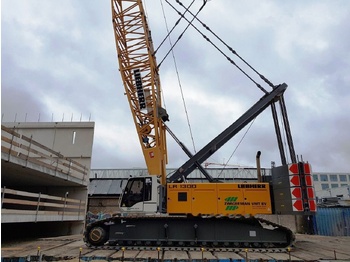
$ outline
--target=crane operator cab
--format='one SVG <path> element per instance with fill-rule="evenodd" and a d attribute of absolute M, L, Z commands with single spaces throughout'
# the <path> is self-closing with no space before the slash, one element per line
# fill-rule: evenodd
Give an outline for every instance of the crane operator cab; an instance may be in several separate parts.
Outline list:
<path fill-rule="evenodd" d="M 149 213 L 147 212 L 153 213 L 157 212 L 158 206 L 158 191 L 159 183 L 156 176 L 144 176 L 140 177 L 133 177 L 129 179 L 123 191 L 122 196 L 120 203 L 120 207 L 121 211 L 130 212 L 144 212 Z"/>

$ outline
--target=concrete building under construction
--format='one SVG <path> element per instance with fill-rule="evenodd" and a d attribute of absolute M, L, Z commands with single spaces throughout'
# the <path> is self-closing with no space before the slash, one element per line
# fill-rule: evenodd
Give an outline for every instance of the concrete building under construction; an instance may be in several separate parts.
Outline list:
<path fill-rule="evenodd" d="M 2 206 L 1 211 L 2 239 L 20 236 L 29 236 L 33 237 L 51 235 L 49 236 L 60 235 L 81 234 L 84 229 L 85 217 L 87 205 L 87 188 L 89 179 L 94 129 L 94 122 L 50 122 L 44 123 L 2 123 L 1 132 L 2 136 L 1 165 L 1 180 Z"/>

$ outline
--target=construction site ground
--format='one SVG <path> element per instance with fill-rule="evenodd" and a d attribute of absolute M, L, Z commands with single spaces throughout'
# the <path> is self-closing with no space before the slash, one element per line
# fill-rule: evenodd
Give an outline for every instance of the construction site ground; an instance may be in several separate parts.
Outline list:
<path fill-rule="evenodd" d="M 234 250 L 212 249 L 196 249 L 182 250 L 176 247 L 165 250 L 161 249 L 147 247 L 139 249 L 107 249 L 101 250 L 91 249 L 85 246 L 81 235 L 65 236 L 50 238 L 42 238 L 34 240 L 18 241 L 6 243 L 2 243 L 1 250 L 1 254 L 2 262 L 6 262 L 47 261 L 70 261 L 72 262 L 83 261 L 178 261 L 282 261 L 350 261 L 350 237 L 335 237 L 312 235 L 304 235 L 298 234 L 295 243 L 290 249 L 271 250 L 261 249 L 244 249 Z"/>

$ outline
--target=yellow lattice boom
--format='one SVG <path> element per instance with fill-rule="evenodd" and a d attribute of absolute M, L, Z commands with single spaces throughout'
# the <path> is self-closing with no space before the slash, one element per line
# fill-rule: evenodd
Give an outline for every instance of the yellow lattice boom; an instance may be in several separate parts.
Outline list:
<path fill-rule="evenodd" d="M 165 167 L 167 163 L 167 155 L 165 129 L 162 118 L 164 111 L 162 107 L 161 94 L 161 87 L 156 60 L 154 53 L 152 39 L 141 0 L 111 0 L 114 32 L 120 71 L 125 91 L 130 107 L 148 170 L 149 174 L 154 175 L 160 175 L 162 178 L 162 184 L 165 184 Z"/>

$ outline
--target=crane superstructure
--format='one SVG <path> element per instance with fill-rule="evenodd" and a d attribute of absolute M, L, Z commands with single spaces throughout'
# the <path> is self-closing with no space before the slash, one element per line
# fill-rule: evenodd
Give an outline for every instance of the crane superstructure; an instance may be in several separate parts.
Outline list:
<path fill-rule="evenodd" d="M 303 162 L 296 162 L 283 95 L 287 87 L 285 83 L 273 87 L 270 92 L 264 90 L 264 95 L 240 117 L 195 154 L 191 153 L 176 137 L 165 124 L 168 119 L 168 115 L 161 102 L 161 89 L 159 75 L 150 31 L 141 0 L 111 0 L 114 32 L 121 76 L 150 176 L 131 177 L 124 188 L 120 203 L 121 215 L 88 224 L 84 234 L 84 240 L 88 246 L 103 246 L 107 243 L 116 246 L 178 246 L 247 247 L 265 247 L 288 246 L 294 241 L 294 235 L 292 231 L 284 227 L 255 216 L 261 214 L 313 214 L 316 210 L 310 164 Z M 201 165 L 207 159 L 268 107 L 271 107 L 283 166 L 271 168 L 272 180 L 252 183 L 220 183 L 211 178 Z M 170 134 L 190 158 L 171 175 L 167 177 L 165 171 L 167 161 L 166 132 Z M 290 151 L 293 163 L 287 164 L 282 146 L 280 130 L 275 105 L 280 103 Z M 199 169 L 209 179 L 207 183 L 188 183 L 187 178 L 194 169 Z"/>

